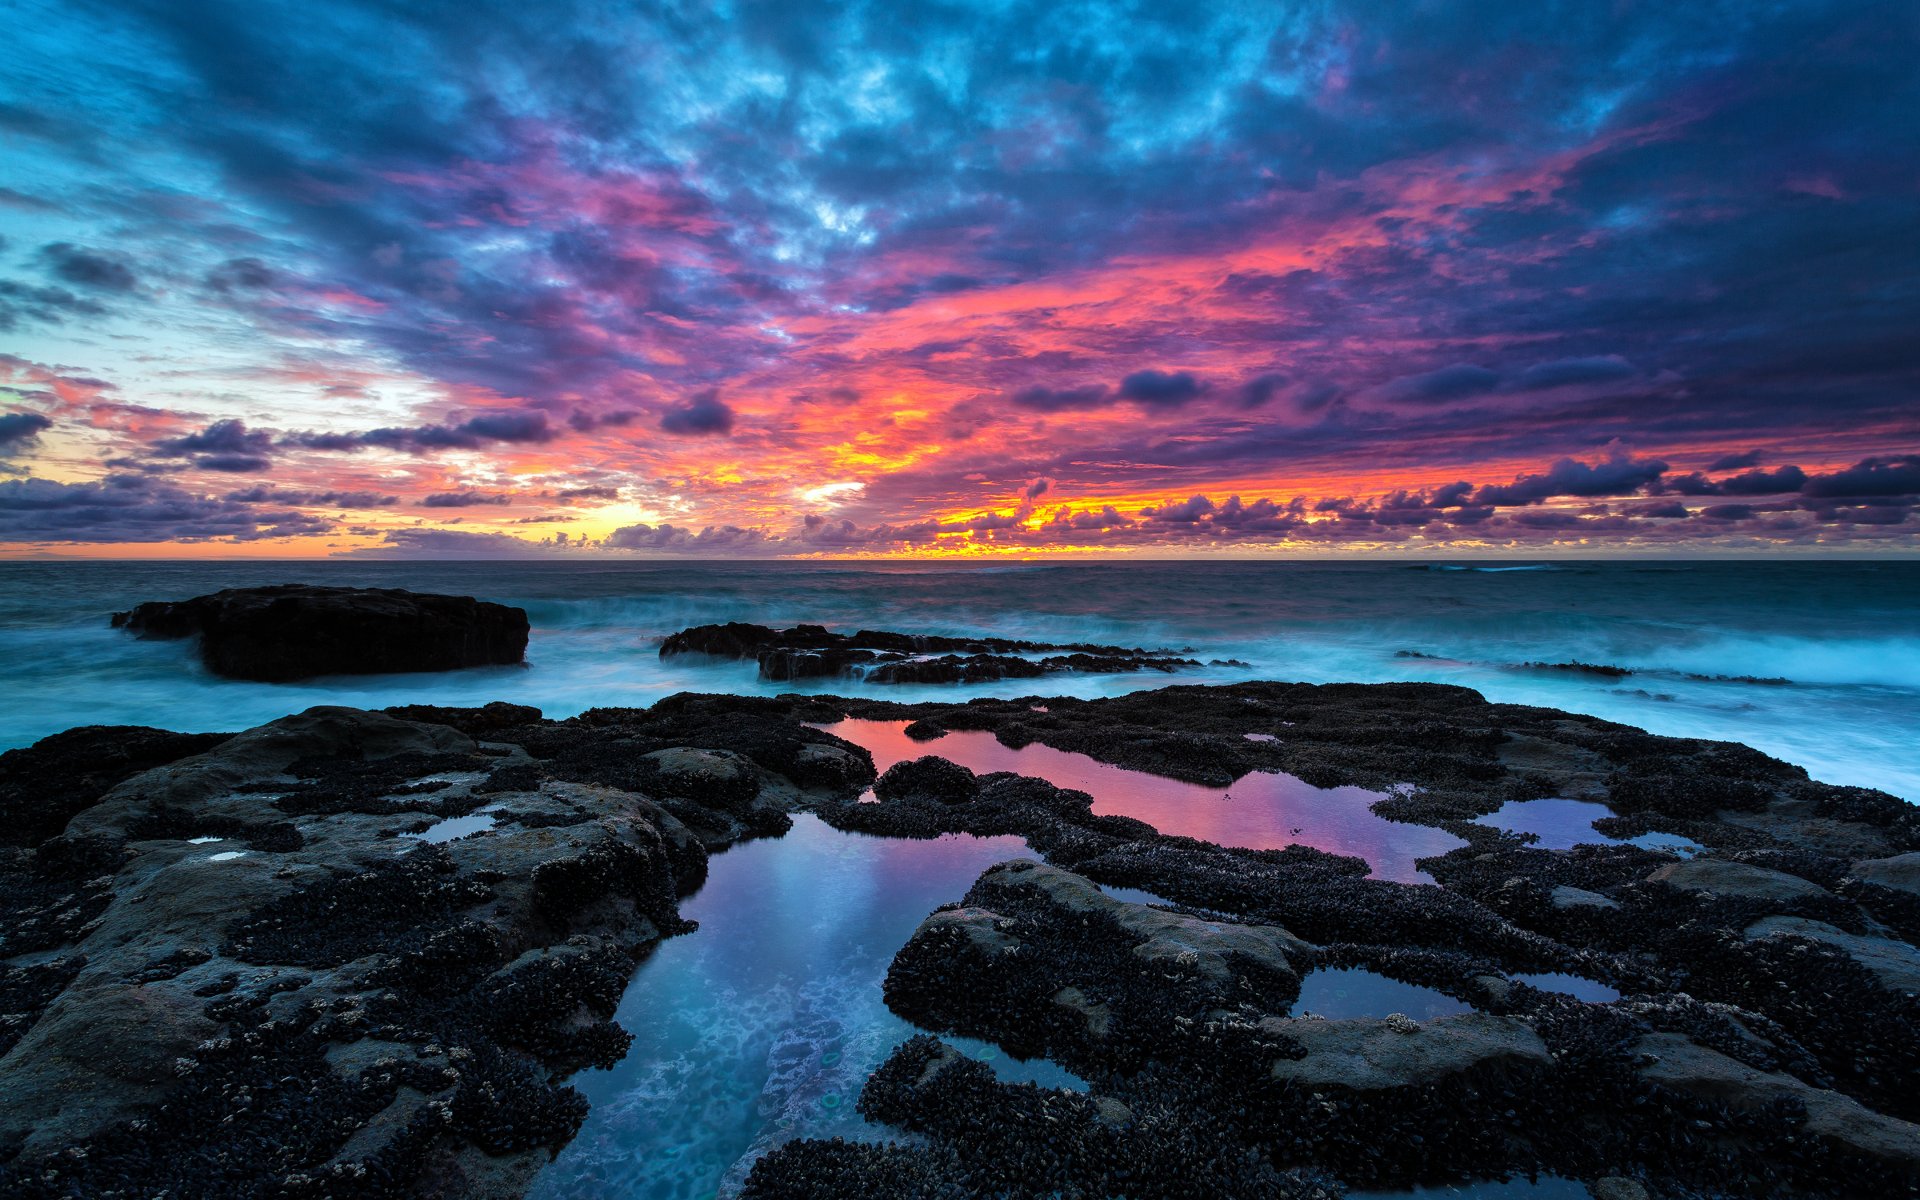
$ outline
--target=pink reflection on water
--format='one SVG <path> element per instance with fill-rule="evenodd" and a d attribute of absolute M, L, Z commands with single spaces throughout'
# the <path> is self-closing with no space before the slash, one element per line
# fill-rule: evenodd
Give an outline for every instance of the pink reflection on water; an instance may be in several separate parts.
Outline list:
<path fill-rule="evenodd" d="M 1417 858 L 1445 853 L 1466 843 L 1441 829 L 1384 820 L 1369 810 L 1384 794 L 1350 786 L 1322 789 L 1283 773 L 1254 771 L 1222 790 L 1126 769 L 1036 743 L 1019 749 L 1007 747 L 986 731 L 954 731 L 928 742 L 916 742 L 904 734 L 908 722 L 847 719 L 821 728 L 868 749 L 881 773 L 898 762 L 933 754 L 982 774 L 1006 770 L 1091 794 L 1094 813 L 1129 816 L 1147 822 L 1164 834 L 1192 837 L 1234 847 L 1272 850 L 1295 844 L 1367 860 L 1375 877 L 1407 883 L 1433 882 L 1413 865 Z"/>

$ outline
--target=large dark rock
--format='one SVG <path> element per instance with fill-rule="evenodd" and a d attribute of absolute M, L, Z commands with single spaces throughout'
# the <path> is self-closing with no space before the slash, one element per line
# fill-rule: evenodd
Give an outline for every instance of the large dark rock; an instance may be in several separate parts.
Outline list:
<path fill-rule="evenodd" d="M 754 624 L 734 622 L 693 627 L 667 637 L 660 648 L 661 658 L 693 653 L 738 660 L 755 659 L 761 680 L 780 682 L 816 678 L 854 677 L 881 684 L 968 683 L 1037 678 L 1061 672 L 1124 673 L 1153 670 L 1169 673 L 1202 664 L 1173 652 L 1090 644 L 1057 644 L 996 638 L 964 638 L 867 630 L 842 635 L 813 624 L 778 630 Z"/>
<path fill-rule="evenodd" d="M 199 637 L 202 661 L 216 674 L 247 680 L 282 682 L 322 675 L 420 672 L 522 662 L 530 628 L 525 610 L 467 597 L 416 593 L 403 590 L 331 587 L 298 584 L 228 590 L 184 601 L 145 603 L 113 616 L 113 625 L 150 638 Z"/>

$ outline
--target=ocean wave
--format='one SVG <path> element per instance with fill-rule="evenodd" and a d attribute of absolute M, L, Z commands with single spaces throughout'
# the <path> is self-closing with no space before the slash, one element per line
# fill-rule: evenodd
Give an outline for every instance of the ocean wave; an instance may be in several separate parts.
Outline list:
<path fill-rule="evenodd" d="M 1420 564 L 1413 569 L 1436 572 L 1491 573 L 1547 572 L 1563 571 L 1568 568 L 1550 564 L 1535 564 L 1508 566 L 1483 566 L 1459 564 Z"/>

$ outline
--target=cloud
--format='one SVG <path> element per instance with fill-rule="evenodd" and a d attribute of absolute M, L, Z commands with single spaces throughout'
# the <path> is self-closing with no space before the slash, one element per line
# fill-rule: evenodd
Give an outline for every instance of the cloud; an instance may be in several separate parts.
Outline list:
<path fill-rule="evenodd" d="M 719 398 L 717 390 L 707 389 L 667 409 L 660 418 L 660 428 L 665 432 L 684 435 L 724 435 L 732 432 L 735 415 L 730 407 Z"/>
<path fill-rule="evenodd" d="M 29 285 L 10 280 L 0 280 L 0 331 L 9 331 L 28 321 L 57 324 L 69 317 L 99 316 L 106 311 L 103 306 L 61 287 Z"/>
<path fill-rule="evenodd" d="M 1108 398 L 1108 389 L 1102 385 L 1087 385 L 1071 388 L 1053 388 L 1033 384 L 1006 395 L 1005 400 L 1016 407 L 1046 413 L 1089 409 L 1101 406 Z"/>
<path fill-rule="evenodd" d="M 295 511 L 265 511 L 246 503 L 200 495 L 147 476 L 113 475 L 92 483 L 63 483 L 37 478 L 0 482 L 0 543 L 145 543 L 258 540 L 328 533 L 335 527 L 331 521 Z"/>
<path fill-rule="evenodd" d="M 1762 451 L 1755 449 L 1744 452 L 1727 455 L 1713 461 L 1706 469 L 1716 472 L 1755 467 L 1765 458 Z"/>
<path fill-rule="evenodd" d="M 1720 494 L 1735 496 L 1767 495 L 1799 491 L 1807 481 L 1806 473 L 1798 466 L 1787 465 L 1773 470 L 1752 470 L 1720 480 L 1717 485 Z"/>
<path fill-rule="evenodd" d="M 1473 504 L 1499 506 L 1528 505 L 1558 496 L 1595 497 L 1629 495 L 1658 481 L 1667 469 L 1668 463 L 1655 459 L 1636 459 L 1624 451 L 1616 451 L 1606 459 L 1591 465 L 1570 457 L 1557 460 L 1543 473 L 1519 476 L 1510 484 L 1481 486 L 1473 494 Z"/>
<path fill-rule="evenodd" d="M 1535 364 L 1523 370 L 1515 385 L 1521 391 L 1543 390 L 1576 384 L 1618 381 L 1636 374 L 1633 366 L 1618 355 L 1568 358 Z"/>
<path fill-rule="evenodd" d="M 1806 496 L 1823 498 L 1846 497 L 1886 497 L 1920 494 L 1920 455 L 1870 457 L 1842 471 L 1809 477 L 1802 490 Z"/>
<path fill-rule="evenodd" d="M 0 457 L 15 454 L 36 444 L 40 434 L 53 425 L 51 419 L 41 414 L 32 412 L 13 412 L 0 414 Z"/>
<path fill-rule="evenodd" d="M 1125 375 L 1117 392 L 1122 399 L 1135 401 L 1149 408 L 1178 408 L 1199 397 L 1206 389 L 1204 384 L 1192 374 L 1184 371 L 1170 373 L 1149 369 Z"/>
<path fill-rule="evenodd" d="M 1274 373 L 1265 373 L 1246 380 L 1234 390 L 1234 397 L 1241 407 L 1250 409 L 1265 406 L 1291 381 L 1285 375 Z"/>
<path fill-rule="evenodd" d="M 487 493 L 471 490 L 427 494 L 420 503 L 427 508 L 452 508 L 510 504 L 514 501 L 510 495 L 501 493 Z"/>
<path fill-rule="evenodd" d="M 417 454 L 446 449 L 478 449 L 492 442 L 511 444 L 543 444 L 560 435 L 543 412 L 509 410 L 482 414 L 455 425 L 431 424 L 414 427 L 389 427 L 350 433 L 297 432 L 283 436 L 278 445 L 311 450 L 351 452 L 369 448 L 395 449 Z"/>
<path fill-rule="evenodd" d="M 120 256 L 104 254 L 84 249 L 64 241 L 44 245 L 40 252 L 41 262 L 60 280 L 71 285 L 97 291 L 117 293 L 132 292 L 138 285 L 138 279 L 131 267 Z"/>
<path fill-rule="evenodd" d="M 603 540 L 606 546 L 614 549 L 683 552 L 735 552 L 748 551 L 762 546 L 768 539 L 763 531 L 732 526 L 705 527 L 698 533 L 668 524 L 659 525 L 637 524 L 615 529 Z"/>
<path fill-rule="evenodd" d="M 356 557 L 415 557 L 453 559 L 535 558 L 554 552 L 557 547 L 552 544 L 525 539 L 502 533 L 465 531 L 436 528 L 408 528 L 382 531 L 380 545 L 358 549 L 353 552 Z"/>
<path fill-rule="evenodd" d="M 1382 398 L 1394 401 L 1448 401 L 1468 398 L 1492 391 L 1500 383 L 1500 375 L 1493 370 L 1476 365 L 1460 363 L 1423 373 L 1394 379 L 1379 390 Z"/>
<path fill-rule="evenodd" d="M 313 491 L 275 487 L 271 485 L 261 485 L 227 493 L 225 500 L 248 504 L 279 504 L 299 506 L 318 506 L 360 509 L 392 507 L 400 503 L 399 497 L 374 491 L 357 490 L 335 490 Z"/>

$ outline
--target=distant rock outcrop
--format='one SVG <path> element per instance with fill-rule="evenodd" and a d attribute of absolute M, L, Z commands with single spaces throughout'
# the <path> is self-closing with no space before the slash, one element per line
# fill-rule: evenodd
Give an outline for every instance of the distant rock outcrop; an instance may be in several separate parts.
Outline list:
<path fill-rule="evenodd" d="M 530 628 L 525 610 L 469 597 L 417 593 L 396 589 L 354 588 L 291 584 L 227 590 L 183 601 L 145 603 L 113 616 L 113 625 L 150 638 L 199 637 L 201 659 L 214 674 L 255 681 L 286 682 L 322 675 L 423 672 L 522 662 Z"/>
<path fill-rule="evenodd" d="M 660 648 L 661 658 L 690 653 L 758 662 L 760 679 L 777 682 L 813 678 L 856 677 L 872 683 L 972 683 L 1039 677 L 1060 672 L 1121 673 L 1154 670 L 1168 673 L 1202 664 L 1173 652 L 1090 644 L 1055 644 L 1006 639 L 927 636 L 868 630 L 842 635 L 812 624 L 782 630 L 738 622 L 693 627 L 669 636 Z"/>

